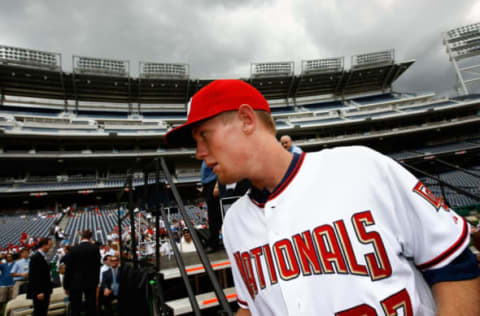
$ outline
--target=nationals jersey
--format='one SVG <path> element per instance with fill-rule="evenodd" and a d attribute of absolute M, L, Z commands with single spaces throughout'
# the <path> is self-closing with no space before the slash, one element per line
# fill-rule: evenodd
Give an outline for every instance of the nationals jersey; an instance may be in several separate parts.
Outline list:
<path fill-rule="evenodd" d="M 225 218 L 223 229 L 225 247 L 232 263 L 232 271 L 240 307 L 248 309 L 254 315 L 420 315 L 434 315 L 436 309 L 431 291 L 420 271 L 444 267 L 464 251 L 469 242 L 468 224 L 464 220 L 433 195 L 419 180 L 390 158 L 364 147 L 355 146 L 324 150 L 314 153 L 296 155 L 281 183 L 263 201 L 255 197 L 255 189 L 238 200 L 230 209 Z"/>

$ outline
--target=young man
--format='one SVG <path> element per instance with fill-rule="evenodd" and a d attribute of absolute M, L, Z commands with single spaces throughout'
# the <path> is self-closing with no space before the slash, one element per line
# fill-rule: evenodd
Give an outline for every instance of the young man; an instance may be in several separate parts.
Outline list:
<path fill-rule="evenodd" d="M 116 298 L 118 298 L 119 286 L 119 277 L 120 271 L 119 269 L 120 261 L 118 256 L 112 255 L 114 256 L 110 256 L 110 267 L 102 273 L 101 290 L 102 293 L 101 298 L 101 304 L 104 308 L 101 314 L 109 316 L 113 315 L 112 308 L 112 301 Z"/>
<path fill-rule="evenodd" d="M 25 282 L 27 281 L 29 269 L 29 258 L 30 252 L 28 248 L 23 248 L 20 253 L 20 257 L 15 263 L 11 270 L 11 275 L 15 282 L 12 295 L 14 299 L 19 294 L 24 293 Z"/>
<path fill-rule="evenodd" d="M 201 169 L 201 173 L 202 193 L 205 200 L 207 204 L 208 219 L 209 227 L 209 237 L 206 243 L 206 252 L 211 253 L 215 252 L 219 247 L 219 234 L 222 224 L 222 222 L 219 198 L 219 194 L 217 182 L 217 178 L 211 167 L 207 166 L 205 162 L 202 162 Z"/>
<path fill-rule="evenodd" d="M 86 230 L 81 233 L 81 239 L 79 244 L 73 247 L 65 257 L 66 268 L 63 287 L 66 293 L 70 298 L 71 316 L 79 316 L 82 308 L 82 297 L 85 297 L 87 312 L 88 315 L 96 315 L 96 292 L 99 282 L 99 278 L 101 262 L 100 254 L 98 246 L 91 240 L 92 234 L 91 230 Z"/>
<path fill-rule="evenodd" d="M 53 289 L 53 285 L 51 281 L 51 268 L 46 256 L 52 245 L 52 241 L 48 238 L 41 238 L 38 243 L 38 251 L 30 258 L 29 267 L 29 279 L 27 293 L 27 298 L 33 299 L 34 316 L 45 316 L 47 315 L 50 298 Z"/>
<path fill-rule="evenodd" d="M 55 287 L 63 287 L 64 278 L 66 269 L 66 265 L 62 263 L 62 264 L 59 265 L 58 270 L 58 274 L 55 275 L 52 280 L 54 288 Z"/>
<path fill-rule="evenodd" d="M 187 123 L 170 131 L 166 136 L 167 143 L 187 145 L 196 142 L 196 156 L 212 168 L 221 183 L 228 184 L 248 178 L 253 188 L 229 209 L 223 226 L 224 242 L 230 259 L 240 307 L 237 315 L 398 315 L 480 315 L 480 293 L 479 272 L 468 246 L 469 236 L 467 223 L 437 199 L 412 175 L 391 159 L 365 147 L 346 147 L 299 155 L 288 152 L 277 141 L 268 103 L 258 91 L 241 80 L 218 80 L 203 88 L 192 98 Z"/>
<path fill-rule="evenodd" d="M 13 294 L 13 290 L 14 282 L 13 278 L 11 275 L 11 271 L 14 265 L 13 257 L 11 253 L 7 253 L 5 256 L 5 262 L 0 262 L 0 311 L 2 308 L 3 304 L 8 302 L 12 298 Z"/>

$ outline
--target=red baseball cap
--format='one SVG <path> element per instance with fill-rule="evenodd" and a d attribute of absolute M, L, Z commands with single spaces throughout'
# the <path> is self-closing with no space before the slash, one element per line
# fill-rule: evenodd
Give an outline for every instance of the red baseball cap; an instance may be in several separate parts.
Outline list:
<path fill-rule="evenodd" d="M 196 123 L 213 117 L 224 112 L 237 110 L 241 105 L 246 104 L 250 105 L 254 110 L 263 110 L 271 113 L 268 103 L 261 93 L 255 88 L 249 84 L 241 80 L 215 80 L 200 90 L 193 96 L 188 105 L 188 118 L 186 123 L 168 131 L 165 137 L 165 141 L 168 145 L 175 146 L 195 146 L 195 141 L 192 136 L 192 125 Z"/>

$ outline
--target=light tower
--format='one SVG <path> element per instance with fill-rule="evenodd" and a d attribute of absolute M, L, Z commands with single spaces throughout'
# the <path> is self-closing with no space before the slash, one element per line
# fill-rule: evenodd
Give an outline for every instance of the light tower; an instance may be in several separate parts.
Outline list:
<path fill-rule="evenodd" d="M 476 61 L 474 58 L 480 56 L 480 23 L 473 24 L 453 29 L 442 34 L 443 39 L 443 43 L 446 47 L 450 60 L 454 65 L 457 77 L 457 83 L 456 87 L 459 95 L 465 95 L 470 93 L 469 86 L 475 82 L 480 82 L 480 64 L 478 64 L 478 57 Z M 475 60 L 476 65 L 463 65 L 459 62 L 467 59 L 471 61 Z"/>

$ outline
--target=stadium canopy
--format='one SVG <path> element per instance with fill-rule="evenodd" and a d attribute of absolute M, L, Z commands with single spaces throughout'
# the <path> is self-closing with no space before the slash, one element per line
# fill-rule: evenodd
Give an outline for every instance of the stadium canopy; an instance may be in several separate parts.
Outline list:
<path fill-rule="evenodd" d="M 104 105 L 106 110 L 112 109 L 130 113 L 156 112 L 160 113 L 167 111 L 186 112 L 186 105 L 193 94 L 214 79 L 190 78 L 190 65 L 183 63 L 139 62 L 139 77 L 135 78 L 130 75 L 130 61 L 92 57 L 73 56 L 73 73 L 62 72 L 60 54 L 13 48 L 6 46 L 0 46 L 0 95 L 23 96 L 34 98 L 60 99 L 65 101 L 65 107 L 73 102 L 76 111 L 92 107 L 95 102 L 113 103 Z M 380 52 L 369 53 L 352 56 L 350 69 L 345 69 L 344 57 L 307 60 L 301 61 L 301 72 L 296 75 L 294 61 L 252 63 L 250 77 L 241 79 L 256 87 L 269 100 L 277 100 L 284 106 L 296 106 L 296 99 L 313 96 L 320 96 L 333 99 L 343 99 L 352 95 L 366 93 L 386 93 L 391 92 L 392 83 L 413 64 L 414 60 L 396 62 L 393 49 Z"/>

